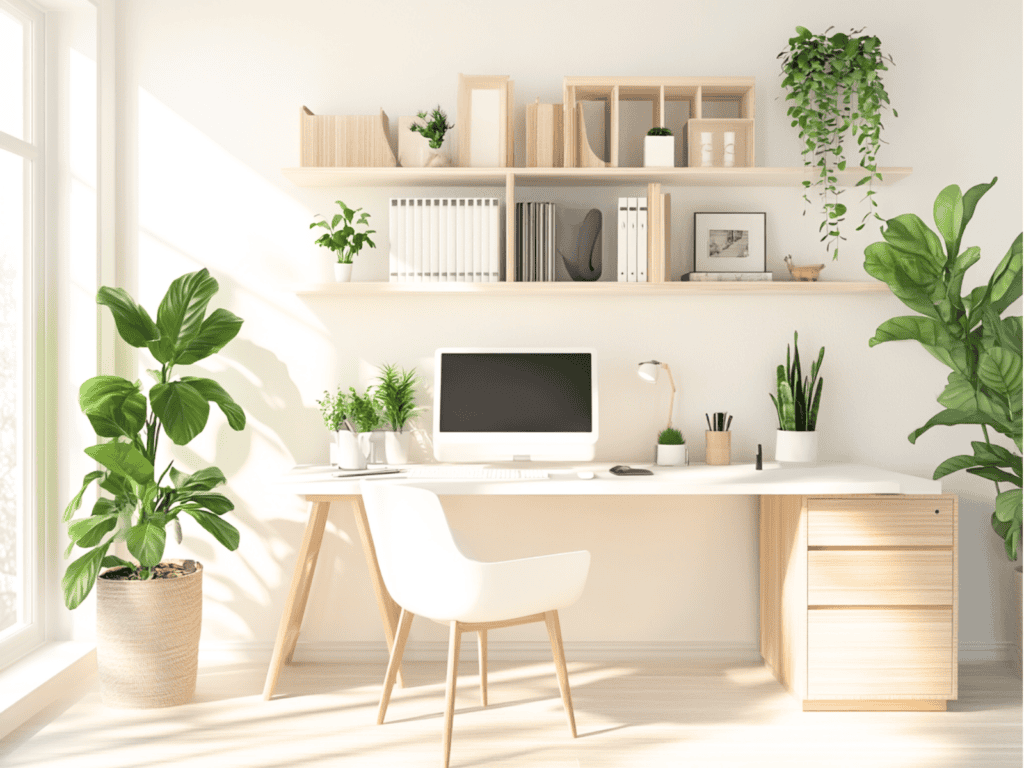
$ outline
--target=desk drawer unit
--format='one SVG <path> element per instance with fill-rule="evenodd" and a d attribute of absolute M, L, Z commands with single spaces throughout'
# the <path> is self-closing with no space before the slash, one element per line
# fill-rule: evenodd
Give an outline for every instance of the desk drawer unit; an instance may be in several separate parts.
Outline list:
<path fill-rule="evenodd" d="M 808 552 L 808 590 L 807 601 L 809 606 L 953 606 L 952 555 L 950 550 L 841 550 L 812 550 Z"/>
<path fill-rule="evenodd" d="M 894 497 L 868 498 L 808 498 L 808 525 L 807 546 L 845 547 L 926 546 L 953 547 L 953 500 L 940 497 Z"/>

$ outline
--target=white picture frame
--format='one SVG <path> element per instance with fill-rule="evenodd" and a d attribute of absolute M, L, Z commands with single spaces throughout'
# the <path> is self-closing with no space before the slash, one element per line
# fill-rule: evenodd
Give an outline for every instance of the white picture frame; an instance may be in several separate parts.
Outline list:
<path fill-rule="evenodd" d="M 737 212 L 733 213 L 694 213 L 694 272 L 766 272 L 766 213 Z"/>

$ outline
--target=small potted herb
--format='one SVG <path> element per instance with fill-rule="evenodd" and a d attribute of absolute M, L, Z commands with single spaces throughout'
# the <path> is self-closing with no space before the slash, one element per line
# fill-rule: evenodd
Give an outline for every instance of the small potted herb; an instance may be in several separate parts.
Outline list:
<path fill-rule="evenodd" d="M 408 464 L 409 442 L 409 431 L 405 429 L 409 422 L 418 412 L 415 402 L 415 391 L 420 379 L 414 369 L 406 371 L 395 365 L 384 365 L 379 376 L 376 397 L 383 409 L 385 421 L 389 429 L 385 433 L 385 455 L 388 464 Z"/>
<path fill-rule="evenodd" d="M 681 466 L 687 464 L 687 447 L 681 431 L 675 428 L 666 428 L 659 433 L 658 438 L 656 457 L 656 464 L 663 466 Z"/>
<path fill-rule="evenodd" d="M 321 227 L 328 231 L 316 239 L 315 243 L 336 253 L 335 277 L 338 282 L 347 282 L 351 280 L 353 257 L 358 254 L 365 245 L 376 247 L 370 236 L 377 231 L 369 229 L 368 219 L 369 214 L 360 208 L 352 209 L 339 200 L 335 203 L 342 208 L 342 213 L 334 215 L 330 222 L 318 214 L 319 220 L 311 223 L 310 228 Z M 361 227 L 364 231 L 356 231 Z"/>
<path fill-rule="evenodd" d="M 675 146 L 672 131 L 665 127 L 657 126 L 650 129 L 644 139 L 644 167 L 674 167 Z"/>
<path fill-rule="evenodd" d="M 775 461 L 805 463 L 816 461 L 817 453 L 816 422 L 822 393 L 823 379 L 818 378 L 825 350 L 821 348 L 816 361 L 812 363 L 810 377 L 803 376 L 797 343 L 798 336 L 795 331 L 792 360 L 788 344 L 786 365 L 778 365 L 776 377 L 777 396 L 769 394 L 776 408 L 779 421 Z"/>
<path fill-rule="evenodd" d="M 455 126 L 448 123 L 447 114 L 438 106 L 430 112 L 429 119 L 426 111 L 420 112 L 416 115 L 422 123 L 413 123 L 410 127 L 411 132 L 418 133 L 428 140 L 428 145 L 431 151 L 424 163 L 425 167 L 443 167 L 449 165 L 449 161 L 446 155 L 442 154 L 441 150 L 446 132 Z"/>

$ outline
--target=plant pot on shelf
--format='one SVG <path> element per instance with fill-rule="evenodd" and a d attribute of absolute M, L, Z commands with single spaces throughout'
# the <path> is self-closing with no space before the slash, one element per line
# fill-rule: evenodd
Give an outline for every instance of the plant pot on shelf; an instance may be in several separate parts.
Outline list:
<path fill-rule="evenodd" d="M 657 444 L 656 449 L 656 464 L 660 466 L 683 466 L 687 464 L 687 447 L 685 443 L 683 444 Z"/>
<path fill-rule="evenodd" d="M 97 656 L 102 702 L 107 706 L 127 708 L 156 708 L 184 704 L 192 698 L 196 687 L 198 651 L 202 614 L 202 565 L 193 561 L 167 561 L 195 569 L 176 578 L 154 578 L 146 581 L 106 579 L 101 575 L 96 583 L 97 599 Z"/>
<path fill-rule="evenodd" d="M 336 263 L 334 265 L 334 274 L 336 282 L 351 282 L 353 263 Z"/>
<path fill-rule="evenodd" d="M 775 457 L 776 462 L 799 463 L 812 463 L 816 461 L 818 444 L 816 431 L 801 431 L 777 430 L 777 439 Z"/>
<path fill-rule="evenodd" d="M 675 161 L 674 136 L 648 136 L 644 136 L 644 167 L 674 167 Z"/>
<path fill-rule="evenodd" d="M 403 465 L 409 463 L 410 432 L 406 431 L 397 432 L 388 430 L 384 432 L 385 440 L 385 451 L 386 463 L 390 465 Z"/>

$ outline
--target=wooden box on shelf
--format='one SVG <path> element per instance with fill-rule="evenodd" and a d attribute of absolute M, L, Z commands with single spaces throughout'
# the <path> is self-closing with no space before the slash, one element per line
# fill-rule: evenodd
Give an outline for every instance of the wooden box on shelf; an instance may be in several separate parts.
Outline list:
<path fill-rule="evenodd" d="M 550 168 L 563 166 L 563 113 L 561 104 L 541 104 L 538 98 L 536 103 L 526 105 L 526 135 L 527 167 L 541 167 Z"/>
<path fill-rule="evenodd" d="M 379 116 L 318 116 L 304 106 L 300 109 L 300 167 L 396 167 L 397 161 L 389 140 L 389 120 L 382 109 Z"/>
<path fill-rule="evenodd" d="M 729 119 L 711 118 L 709 119 L 689 119 L 684 128 L 687 147 L 688 167 L 754 167 L 754 120 L 750 118 Z M 702 134 L 709 134 L 711 146 L 710 157 L 703 146 Z M 728 137 L 733 137 L 732 162 L 728 160 Z"/>

